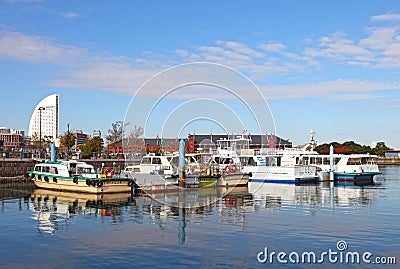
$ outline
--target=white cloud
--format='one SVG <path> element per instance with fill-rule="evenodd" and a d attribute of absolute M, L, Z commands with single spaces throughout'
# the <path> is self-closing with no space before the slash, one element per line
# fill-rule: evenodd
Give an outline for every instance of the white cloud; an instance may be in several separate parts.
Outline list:
<path fill-rule="evenodd" d="M 260 58 L 264 57 L 264 54 L 252 49 L 245 45 L 240 43 L 231 41 L 228 41 L 224 44 L 226 48 L 231 49 L 239 53 L 253 57 Z"/>
<path fill-rule="evenodd" d="M 391 83 L 362 82 L 355 80 L 337 80 L 310 84 L 286 86 L 270 86 L 266 85 L 269 78 L 278 76 L 287 78 L 287 82 L 291 76 L 297 76 L 302 72 L 318 67 L 323 68 L 321 59 L 330 59 L 334 65 L 361 65 L 371 68 L 391 68 L 400 66 L 400 27 L 393 26 L 387 27 L 375 27 L 366 29 L 366 36 L 359 39 L 350 38 L 347 34 L 339 32 L 320 37 L 317 45 L 311 40 L 305 44 L 303 52 L 295 53 L 281 43 L 277 42 L 267 43 L 254 48 L 247 44 L 231 41 L 217 41 L 211 46 L 199 46 L 192 49 L 178 49 L 169 55 L 144 50 L 140 58 L 132 58 L 113 56 L 104 56 L 105 53 L 94 53 L 84 48 L 60 44 L 51 39 L 19 33 L 0 28 L 0 59 L 18 60 L 33 63 L 59 65 L 67 68 L 65 75 L 48 81 L 49 85 L 66 88 L 102 90 L 120 93 L 130 93 L 153 75 L 167 67 L 184 62 L 201 61 L 212 62 L 226 65 L 241 71 L 252 79 L 256 79 L 268 98 L 301 98 L 308 97 L 348 99 L 359 98 L 377 98 L 372 92 L 392 89 L 399 90 L 399 85 Z M 278 52 L 278 54 L 261 53 L 258 49 L 268 52 Z M 147 93 L 153 96 L 154 92 Z"/>
<path fill-rule="evenodd" d="M 66 13 L 61 14 L 66 18 L 70 19 L 74 19 L 80 17 L 80 15 L 76 13 L 70 12 Z"/>
<path fill-rule="evenodd" d="M 0 29 L 0 58 L 16 60 L 37 63 L 48 63 L 61 65 L 65 65 L 78 60 L 88 53 L 85 49 L 64 45 L 58 44 L 50 40 L 37 36 L 25 35 L 17 32 L 5 31 Z"/>
<path fill-rule="evenodd" d="M 400 20 L 400 14 L 393 13 L 391 14 L 386 14 L 378 15 L 371 17 L 371 21 L 391 21 Z"/>
<path fill-rule="evenodd" d="M 266 51 L 271 52 L 279 52 L 287 48 L 286 47 L 286 46 L 280 43 L 276 42 L 271 42 L 273 43 L 268 43 L 260 45 L 258 47 Z"/>

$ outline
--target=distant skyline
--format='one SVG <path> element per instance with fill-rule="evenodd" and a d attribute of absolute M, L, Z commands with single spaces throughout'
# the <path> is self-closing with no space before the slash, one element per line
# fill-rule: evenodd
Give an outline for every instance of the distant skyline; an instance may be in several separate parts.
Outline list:
<path fill-rule="evenodd" d="M 275 134 L 296 144 L 307 143 L 311 129 L 315 130 L 315 139 L 321 144 L 333 141 L 343 142 L 348 140 L 367 145 L 383 140 L 390 147 L 400 149 L 400 78 L 400 4 L 397 0 L 381 1 L 363 0 L 345 1 L 204 1 L 198 2 L 176 1 L 57 1 L 35 0 L 0 0 L 0 33 L 1 109 L 0 126 L 27 131 L 31 114 L 40 100 L 51 94 L 59 94 L 59 135 L 69 128 L 91 134 L 95 130 L 101 130 L 104 137 L 113 122 L 124 119 L 134 95 L 142 84 L 163 70 L 174 66 L 196 62 L 207 62 L 224 65 L 237 71 L 247 77 L 258 87 L 273 118 L 273 124 L 265 123 L 262 132 Z M 222 90 L 196 86 L 183 89 L 175 94 L 166 96 L 156 109 L 165 113 L 164 117 L 148 117 L 137 111 L 128 118 L 131 126 L 141 123 L 140 118 L 154 121 L 146 130 L 146 137 L 160 135 L 162 130 L 153 126 L 176 126 L 176 133 L 200 133 L 221 132 L 224 128 L 231 133 L 241 130 L 244 124 L 250 133 L 260 133 L 253 123 L 247 123 L 246 111 Z M 137 93 L 135 101 L 139 104 L 152 106 L 159 99 L 161 90 L 153 87 Z M 248 100 L 262 101 L 256 92 L 242 88 L 242 95 Z M 236 124 L 228 114 L 240 117 Z M 208 113 L 207 107 L 213 107 L 215 114 Z M 182 116 L 197 118 L 197 123 Z M 193 108 L 206 113 L 192 113 Z"/>

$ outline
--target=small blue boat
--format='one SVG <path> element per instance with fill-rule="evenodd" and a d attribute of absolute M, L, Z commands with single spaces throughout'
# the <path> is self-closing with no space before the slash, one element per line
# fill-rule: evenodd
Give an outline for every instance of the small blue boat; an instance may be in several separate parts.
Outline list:
<path fill-rule="evenodd" d="M 351 186 L 362 186 L 371 185 L 374 183 L 373 179 L 375 175 L 382 174 L 379 172 L 364 172 L 362 173 L 335 173 L 334 176 L 335 183 L 338 185 Z"/>

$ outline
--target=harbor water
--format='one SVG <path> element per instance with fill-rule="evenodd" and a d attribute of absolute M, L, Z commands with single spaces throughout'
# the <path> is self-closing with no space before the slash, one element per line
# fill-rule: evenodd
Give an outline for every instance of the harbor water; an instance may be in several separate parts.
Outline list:
<path fill-rule="evenodd" d="M 374 268 L 380 263 L 380 268 L 396 268 L 400 262 L 400 166 L 384 166 L 379 168 L 383 174 L 377 177 L 374 185 L 361 187 L 337 186 L 330 188 L 329 183 L 297 186 L 289 184 L 249 183 L 248 187 L 233 189 L 205 189 L 155 194 L 151 197 L 143 195 L 121 194 L 102 196 L 62 193 L 35 189 L 29 185 L 0 185 L 0 268 L 246 268 L 265 268 L 276 267 L 303 268 Z M 350 260 L 348 253 L 359 253 L 359 260 Z M 310 253 L 315 253 L 315 260 Z"/>

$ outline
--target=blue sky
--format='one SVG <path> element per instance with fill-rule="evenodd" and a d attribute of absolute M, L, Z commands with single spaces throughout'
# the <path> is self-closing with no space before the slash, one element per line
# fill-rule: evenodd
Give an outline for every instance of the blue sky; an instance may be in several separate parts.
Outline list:
<path fill-rule="evenodd" d="M 0 70 L 1 108 L 0 126 L 27 130 L 31 113 L 37 103 L 51 93 L 60 93 L 60 131 L 65 132 L 67 123 L 74 129 L 89 133 L 99 129 L 105 134 L 113 122 L 124 119 L 133 95 L 141 85 L 159 72 L 177 65 L 196 62 L 207 62 L 219 64 L 232 68 L 248 77 L 261 91 L 272 114 L 274 126 L 261 132 L 273 132 L 298 144 L 308 141 L 310 128 L 314 130 L 319 143 L 351 140 L 368 145 L 382 140 L 391 147 L 400 148 L 400 90 L 400 5 L 398 1 L 164 1 L 78 1 L 0 0 Z M 193 132 L 200 133 L 222 131 L 212 120 L 189 124 L 183 132 L 179 120 L 175 120 L 177 133 Z M 190 88 L 185 94 L 168 96 L 159 106 L 158 110 L 172 109 L 196 97 Z M 236 115 L 247 114 L 228 96 L 208 90 L 202 93 L 234 108 Z M 153 105 L 161 94 L 154 87 L 135 96 L 137 103 Z M 220 122 L 231 132 L 240 130 L 229 126 L 230 117 L 218 112 Z M 134 109 L 135 113 L 129 120 L 132 126 L 147 117 Z M 244 116 L 240 123 L 246 124 L 249 131 L 255 133 L 259 131 Z M 161 133 L 159 129 L 147 126 L 146 135 L 151 137 Z M 196 107 L 188 105 L 182 114 L 191 115 Z M 207 113 L 197 112 L 194 117 L 213 118 Z M 161 116 L 156 126 L 167 120 Z"/>

